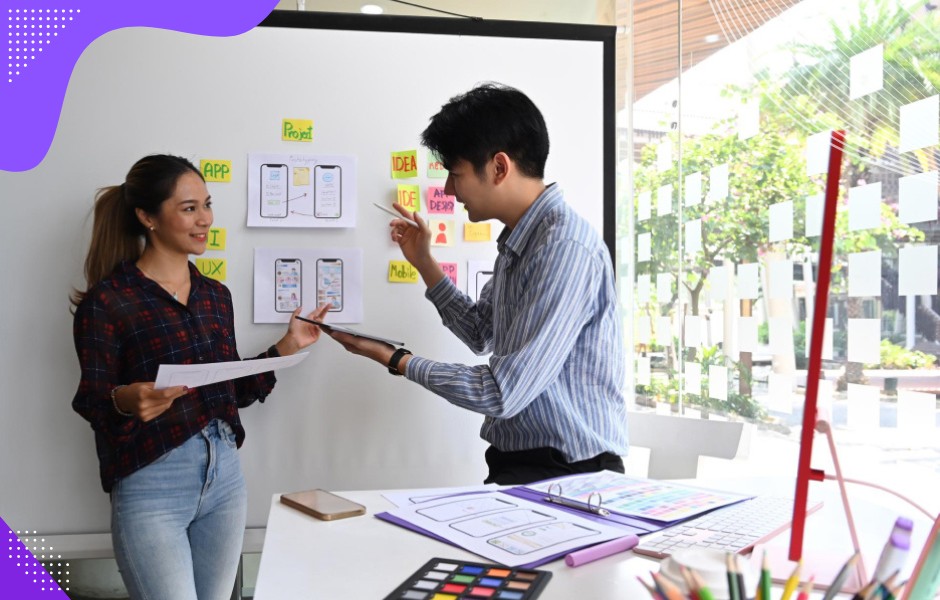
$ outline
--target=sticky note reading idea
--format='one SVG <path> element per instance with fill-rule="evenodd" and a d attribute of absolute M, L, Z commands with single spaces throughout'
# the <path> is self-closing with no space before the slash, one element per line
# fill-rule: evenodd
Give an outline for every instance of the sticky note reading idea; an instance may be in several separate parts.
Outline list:
<path fill-rule="evenodd" d="M 226 228 L 210 228 L 207 240 L 207 250 L 224 250 L 226 243 Z"/>
<path fill-rule="evenodd" d="M 226 260 L 215 258 L 196 258 L 195 265 L 201 274 L 209 278 L 219 281 L 226 281 Z"/>
<path fill-rule="evenodd" d="M 399 184 L 397 191 L 397 202 L 404 208 L 412 212 L 416 212 L 421 210 L 420 193 L 420 189 L 418 185 L 404 184 Z"/>
<path fill-rule="evenodd" d="M 464 228 L 464 239 L 468 242 L 485 242 L 491 240 L 491 223 L 465 223 Z"/>
<path fill-rule="evenodd" d="M 212 160 L 204 159 L 200 161 L 200 170 L 206 182 L 231 182 L 231 160 Z"/>
<path fill-rule="evenodd" d="M 429 178 L 444 179 L 448 176 L 448 172 L 444 167 L 441 161 L 434 153 L 429 151 L 428 154 L 428 164 L 427 175 Z"/>
<path fill-rule="evenodd" d="M 404 151 L 392 152 L 391 157 L 391 170 L 392 178 L 397 179 L 402 179 L 413 178 L 417 176 L 417 171 L 416 150 L 408 150 Z"/>
<path fill-rule="evenodd" d="M 306 119 L 291 119 L 285 118 L 282 122 L 282 141 L 305 142 L 312 142 L 313 138 L 313 121 Z"/>
<path fill-rule="evenodd" d="M 419 274 L 416 268 L 406 261 L 394 261 L 389 261 L 388 278 L 388 282 L 399 283 L 417 283 L 419 278 Z"/>

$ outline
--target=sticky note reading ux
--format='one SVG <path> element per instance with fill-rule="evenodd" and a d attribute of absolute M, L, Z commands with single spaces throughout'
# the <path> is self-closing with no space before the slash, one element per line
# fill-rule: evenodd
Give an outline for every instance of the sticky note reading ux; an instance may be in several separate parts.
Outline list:
<path fill-rule="evenodd" d="M 416 268 L 406 261 L 389 261 L 388 278 L 388 282 L 403 283 L 417 283 L 419 278 L 419 274 Z"/>
<path fill-rule="evenodd" d="M 420 189 L 418 185 L 404 184 L 399 184 L 397 191 L 397 203 L 406 209 L 412 212 L 416 212 L 421 210 L 420 193 Z"/>
<path fill-rule="evenodd" d="M 312 142 L 313 124 L 313 120 L 303 119 L 291 119 L 285 118 L 282 122 L 282 141 L 307 142 Z"/>
<path fill-rule="evenodd" d="M 392 178 L 401 179 L 413 178 L 417 176 L 417 171 L 416 150 L 392 152 L 391 157 L 391 170 Z"/>
<path fill-rule="evenodd" d="M 231 160 L 205 160 L 200 160 L 200 170 L 206 182 L 231 182 Z"/>
<path fill-rule="evenodd" d="M 196 258 L 195 264 L 200 273 L 206 277 L 220 281 L 226 281 L 226 260 L 213 258 Z"/>

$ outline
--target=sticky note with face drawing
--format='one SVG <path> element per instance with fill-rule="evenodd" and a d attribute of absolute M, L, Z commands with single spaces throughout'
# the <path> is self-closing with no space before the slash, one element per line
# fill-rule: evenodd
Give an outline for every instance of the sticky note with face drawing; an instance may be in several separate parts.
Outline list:
<path fill-rule="evenodd" d="M 431 245 L 436 246 L 454 246 L 454 240 L 455 222 L 452 220 L 447 220 L 429 219 L 428 225 L 431 231 Z"/>

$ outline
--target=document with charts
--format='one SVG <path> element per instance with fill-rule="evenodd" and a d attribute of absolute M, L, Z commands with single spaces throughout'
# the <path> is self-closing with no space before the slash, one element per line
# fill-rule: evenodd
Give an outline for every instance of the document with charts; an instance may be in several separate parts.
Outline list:
<path fill-rule="evenodd" d="M 600 505 L 614 513 L 665 522 L 671 522 L 686 519 L 710 510 L 738 502 L 752 496 L 701 488 L 673 482 L 636 478 L 610 471 L 570 476 L 536 483 L 521 487 L 548 495 L 556 495 L 586 504 L 590 496 L 595 493 L 594 502 L 598 502 L 596 494 L 600 495 Z"/>
<path fill-rule="evenodd" d="M 392 509 L 383 514 L 391 515 L 401 521 L 483 557 L 511 567 L 543 563 L 575 549 L 624 536 L 624 529 L 595 521 L 553 508 L 549 503 L 536 503 L 499 492 L 453 496 Z"/>

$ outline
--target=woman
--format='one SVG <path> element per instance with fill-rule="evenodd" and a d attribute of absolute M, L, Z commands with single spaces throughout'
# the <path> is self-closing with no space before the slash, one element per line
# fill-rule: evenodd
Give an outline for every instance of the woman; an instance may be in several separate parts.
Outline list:
<path fill-rule="evenodd" d="M 189 261 L 189 254 L 203 254 L 213 218 L 210 196 L 200 172 L 186 159 L 162 154 L 145 157 L 132 167 L 123 184 L 101 190 L 96 198 L 92 239 L 85 263 L 87 291 L 75 293 L 74 337 L 81 368 L 81 379 L 72 406 L 94 429 L 103 489 L 111 495 L 113 544 L 122 577 L 132 598 L 187 600 L 220 600 L 231 596 L 246 518 L 247 494 L 236 450 L 245 438 L 237 409 L 265 399 L 276 382 L 272 372 L 190 389 L 182 386 L 154 390 L 154 382 L 159 364 L 190 364 L 238 360 L 231 295 L 225 285 L 202 276 Z M 285 335 L 257 358 L 289 355 L 317 341 L 320 329 L 292 318 Z M 308 317 L 321 320 L 330 307 L 321 307 Z"/>

